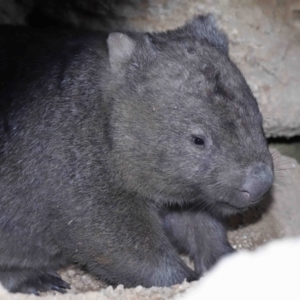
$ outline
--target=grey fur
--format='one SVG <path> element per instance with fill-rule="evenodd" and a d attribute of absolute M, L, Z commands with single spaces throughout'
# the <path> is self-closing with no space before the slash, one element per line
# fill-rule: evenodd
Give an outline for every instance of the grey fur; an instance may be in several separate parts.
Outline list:
<path fill-rule="evenodd" d="M 163 33 L 74 33 L 70 32 L 46 33 L 28 31 L 22 28 L 4 27 L 0 30 L 2 45 L 0 49 L 0 213 L 0 280 L 9 291 L 34 292 L 51 289 L 63 291 L 68 287 L 55 272 L 60 266 L 76 262 L 108 283 L 130 286 L 165 286 L 197 278 L 221 256 L 232 251 L 227 241 L 223 217 L 246 209 L 259 201 L 263 192 L 270 187 L 273 176 L 273 165 L 262 128 L 262 118 L 255 99 L 240 72 L 228 57 L 228 42 L 225 34 L 218 30 L 211 15 L 198 17 L 179 29 Z M 178 250 L 188 253 L 195 261 L 195 272 L 188 268 L 179 257 Z M 265 179 L 263 186 L 252 178 Z M 245 184 L 250 187 L 248 192 L 242 191 Z M 253 198 L 251 189 L 258 191 Z"/>

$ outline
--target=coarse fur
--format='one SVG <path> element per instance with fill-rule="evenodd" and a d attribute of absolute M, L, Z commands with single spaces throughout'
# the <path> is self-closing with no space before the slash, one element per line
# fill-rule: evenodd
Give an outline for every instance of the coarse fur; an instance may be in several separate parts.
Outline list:
<path fill-rule="evenodd" d="M 228 56 L 228 41 L 226 35 L 217 28 L 212 15 L 197 17 L 177 30 L 160 33 L 116 32 L 110 33 L 43 32 L 5 26 L 0 29 L 1 45 L 0 54 L 0 281 L 9 291 L 31 293 L 52 289 L 63 292 L 69 286 L 55 273 L 58 268 L 74 262 L 86 267 L 91 273 L 112 284 L 123 284 L 127 287 L 137 286 L 168 286 L 183 281 L 196 279 L 223 255 L 232 251 L 226 237 L 226 229 L 223 223 L 224 216 L 242 211 L 258 203 L 273 181 L 273 165 L 262 127 L 262 118 L 255 100 L 243 76 Z M 195 263 L 195 271 L 188 268 L 180 258 L 178 250 L 189 254 Z"/>

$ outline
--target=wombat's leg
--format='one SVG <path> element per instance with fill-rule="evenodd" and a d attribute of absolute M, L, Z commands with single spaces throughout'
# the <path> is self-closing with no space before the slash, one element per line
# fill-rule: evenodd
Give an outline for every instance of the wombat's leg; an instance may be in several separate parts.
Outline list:
<path fill-rule="evenodd" d="M 75 238 L 72 252 L 73 259 L 80 264 L 85 265 L 90 272 L 111 284 L 122 284 L 126 287 L 133 287 L 139 285 L 146 287 L 157 286 L 168 286 L 182 282 L 186 277 L 188 281 L 196 280 L 198 276 L 195 272 L 186 266 L 179 256 L 176 250 L 165 235 L 161 220 L 156 211 L 144 207 L 147 205 L 140 200 L 139 203 L 133 203 L 133 198 L 128 201 L 123 201 L 125 206 L 129 203 L 128 207 L 119 207 L 117 203 L 109 212 L 101 217 L 97 214 L 95 219 L 85 219 L 83 224 L 79 223 L 79 217 L 76 221 L 76 228 L 69 228 L 75 232 L 68 235 Z"/>
<path fill-rule="evenodd" d="M 10 291 L 16 293 L 16 292 L 25 293 L 32 293 L 37 295 L 41 292 L 52 290 L 55 290 L 64 293 L 70 288 L 69 284 L 62 280 L 60 276 L 56 272 L 52 271 L 47 271 L 31 269 L 24 269 L 12 268 L 4 271 L 0 270 L 0 280 L 4 287 Z"/>
<path fill-rule="evenodd" d="M 221 256 L 234 251 L 227 239 L 226 230 L 223 224 L 218 220 L 205 212 L 197 212 L 190 210 L 185 211 L 177 210 L 170 210 L 164 217 L 164 227 L 170 240 L 174 246 L 178 248 L 180 252 L 187 254 L 194 260 L 195 270 L 200 276 L 214 264 Z"/>

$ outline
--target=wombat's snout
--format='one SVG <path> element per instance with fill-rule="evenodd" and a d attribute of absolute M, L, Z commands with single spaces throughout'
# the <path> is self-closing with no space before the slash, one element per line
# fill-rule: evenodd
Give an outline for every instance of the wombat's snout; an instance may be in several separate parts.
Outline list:
<path fill-rule="evenodd" d="M 244 198 L 243 200 L 246 200 L 251 202 L 255 202 L 258 200 L 268 191 L 272 184 L 273 180 L 273 173 L 270 167 L 263 163 L 259 163 L 255 165 L 249 170 L 247 175 L 241 188 L 242 194 Z"/>

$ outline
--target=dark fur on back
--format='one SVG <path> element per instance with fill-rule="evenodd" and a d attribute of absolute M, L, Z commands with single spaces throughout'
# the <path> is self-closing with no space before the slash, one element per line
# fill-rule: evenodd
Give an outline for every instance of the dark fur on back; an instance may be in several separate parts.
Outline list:
<path fill-rule="evenodd" d="M 232 251 L 226 237 L 226 231 L 222 220 L 224 216 L 244 210 L 257 203 L 270 186 L 273 178 L 273 165 L 262 128 L 262 118 L 255 99 L 241 73 L 228 57 L 228 41 L 226 35 L 217 29 L 213 16 L 199 16 L 179 29 L 162 33 L 115 32 L 110 34 L 100 33 L 47 32 L 31 31 L 15 27 L 3 27 L 0 31 L 1 44 L 0 53 L 0 212 L 0 280 L 5 287 L 14 292 L 35 292 L 51 289 L 63 291 L 69 286 L 54 272 L 61 266 L 75 262 L 86 267 L 90 272 L 109 283 L 130 286 L 167 286 L 183 281 L 196 279 L 223 255 Z M 180 260 L 178 250 L 189 254 L 195 261 L 195 273 Z"/>

